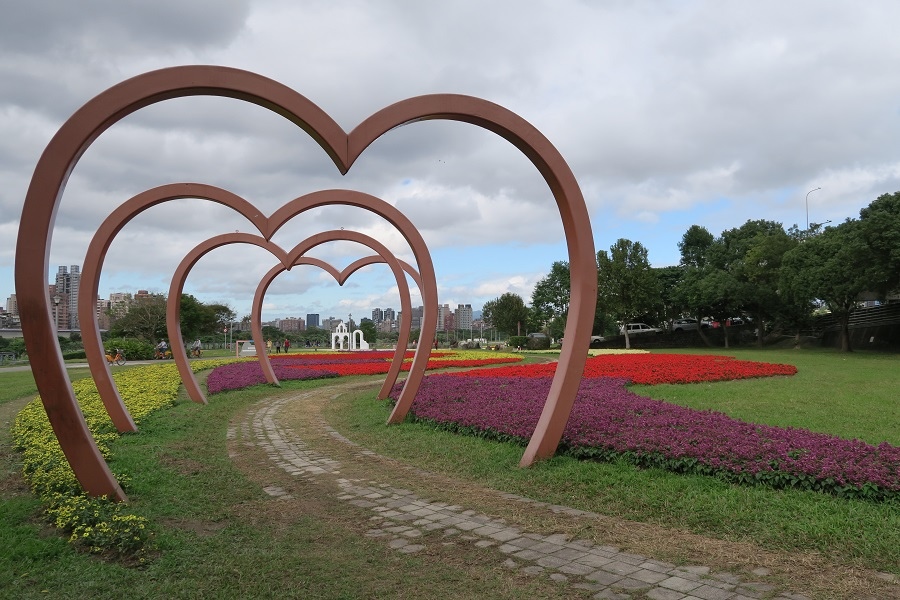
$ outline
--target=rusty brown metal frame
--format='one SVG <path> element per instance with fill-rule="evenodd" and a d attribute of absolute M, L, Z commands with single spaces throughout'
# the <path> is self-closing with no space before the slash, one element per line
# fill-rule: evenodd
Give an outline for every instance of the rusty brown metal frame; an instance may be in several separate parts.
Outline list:
<path fill-rule="evenodd" d="M 245 217 L 260 232 L 271 230 L 271 235 L 285 222 L 310 209 L 331 204 L 344 204 L 342 197 L 354 197 L 357 205 L 366 204 L 366 208 L 376 214 L 390 217 L 406 230 L 405 235 L 424 248 L 424 254 L 430 258 L 424 241 L 412 224 L 393 206 L 375 197 L 361 197 L 359 192 L 335 190 L 320 192 L 296 198 L 281 209 L 279 218 L 284 221 L 270 221 L 250 202 L 222 188 L 198 183 L 175 183 L 161 186 L 147 190 L 131 198 L 118 207 L 105 219 L 92 239 L 85 257 L 78 303 L 79 316 L 84 325 L 83 336 L 87 359 L 93 373 L 101 400 L 119 432 L 135 431 L 136 427 L 115 386 L 105 357 L 93 300 L 97 295 L 101 267 L 108 249 L 117 233 L 134 217 L 151 207 L 171 200 L 191 198 L 213 201 L 228 207 Z M 170 340 L 180 340 L 180 306 L 172 307 L 173 299 L 180 299 L 184 281 L 193 264 L 200 258 L 192 252 L 190 264 L 181 263 L 173 277 L 167 307 L 167 326 Z M 172 343 L 173 352 L 180 375 L 192 400 L 205 403 L 206 399 L 200 390 L 184 355 L 183 364 L 179 359 L 178 344 Z M 347 268 L 343 276 L 327 264 L 327 268 L 335 273 L 340 282 L 356 270 L 377 260 L 388 263 L 388 256 L 361 258 Z M 267 245 L 260 243 L 261 238 L 242 234 L 227 243 L 223 237 L 216 238 L 217 247 L 229 243 L 251 243 L 285 252 L 273 244 Z M 402 365 L 402 358 L 400 364 L 392 368 L 379 396 L 385 398 L 390 388 L 386 383 L 393 377 L 392 386 Z M 421 276 L 407 263 L 397 263 L 411 274 L 425 297 Z M 437 299 L 436 282 L 433 277 L 428 283 Z M 264 365 L 264 373 L 267 366 L 272 383 L 277 383 L 270 365 Z M 205 246 L 204 254 L 213 248 Z M 295 256 L 296 249 L 289 254 Z"/>
<path fill-rule="evenodd" d="M 326 242 L 340 240 L 354 241 L 367 246 L 378 253 L 391 269 L 398 281 L 403 309 L 409 314 L 410 306 L 409 289 L 401 265 L 389 250 L 375 239 L 357 232 L 341 230 L 319 233 L 306 239 L 288 253 L 280 249 L 277 255 L 281 260 L 281 264 L 275 267 L 263 278 L 254 298 L 252 320 L 259 325 L 262 297 L 272 278 L 267 276 L 275 271 L 279 273 L 298 263 L 306 252 Z M 179 264 L 170 286 L 167 304 L 167 326 L 170 340 L 181 340 L 180 325 L 180 300 L 186 277 L 198 260 L 214 249 L 231 243 L 251 243 L 267 249 L 274 245 L 255 235 L 239 233 L 228 233 L 210 238 L 192 249 Z M 180 375 L 189 396 L 194 402 L 205 404 L 207 401 L 192 371 L 184 344 L 172 343 L 172 352 Z M 382 389 L 385 396 L 395 382 L 402 365 L 404 352 L 395 353 L 391 369 Z M 259 355 L 260 364 L 267 381 L 273 384 L 279 384 L 268 356 L 264 352 Z M 258 348 L 264 348 L 261 327 L 253 327 L 253 339 Z"/>
<path fill-rule="evenodd" d="M 316 105 L 287 86 L 254 73 L 220 66 L 186 66 L 157 70 L 131 78 L 99 94 L 74 113 L 50 141 L 37 164 L 24 203 L 16 249 L 16 287 L 20 303 L 20 319 L 38 390 L 56 437 L 79 482 L 88 493 L 124 500 L 125 495 L 99 452 L 80 411 L 66 373 L 53 322 L 46 280 L 53 226 L 68 178 L 83 153 L 106 129 L 134 111 L 168 99 L 197 95 L 229 97 L 252 103 L 278 113 L 308 133 L 322 147 L 343 175 L 373 141 L 393 128 L 416 121 L 438 119 L 470 123 L 500 135 L 525 154 L 543 176 L 556 201 L 566 237 L 571 275 L 571 296 L 565 336 L 567 341 L 536 429 L 519 464 L 525 466 L 555 453 L 578 389 L 584 367 L 596 302 L 597 282 L 593 240 L 588 211 L 575 177 L 558 151 L 537 129 L 513 112 L 480 98 L 449 94 L 427 95 L 400 101 L 368 117 L 348 134 Z M 409 407 L 398 402 L 389 422 L 401 421 Z M 262 236 L 268 240 L 274 232 L 266 230 Z M 412 370 L 404 392 L 411 388 Z M 419 264 L 420 274 L 426 275 L 425 265 Z"/>
<path fill-rule="evenodd" d="M 317 266 L 330 273 L 340 286 L 354 273 L 361 268 L 372 264 L 387 263 L 395 275 L 397 274 L 394 264 L 403 272 L 411 276 L 421 293 L 423 284 L 418 272 L 406 262 L 398 259 L 384 247 L 384 253 L 380 252 L 375 256 L 364 257 L 355 261 L 340 271 L 328 263 L 316 258 L 303 256 L 297 259 L 293 266 L 304 264 Z M 261 349 L 265 348 L 262 332 L 262 322 L 261 313 L 263 300 L 270 284 L 279 275 L 287 270 L 283 265 L 276 265 L 265 274 L 260 282 L 255 293 L 251 311 L 251 333 L 256 348 Z M 411 319 L 407 318 L 400 325 L 396 347 L 389 371 L 377 397 L 382 400 L 388 396 L 400 373 L 408 344 L 411 327 Z M 402 276 L 397 279 L 398 290 L 400 294 L 402 314 L 411 315 L 411 304 L 409 288 L 406 279 Z M 265 351 L 257 352 L 266 381 L 271 384 L 278 385 L 278 380 L 272 368 L 270 358 Z M 335 239 L 350 239 L 337 234 L 345 231 L 335 232 Z M 427 284 L 436 287 L 436 280 Z M 371 244 L 367 244 L 370 248 L 374 249 Z"/>

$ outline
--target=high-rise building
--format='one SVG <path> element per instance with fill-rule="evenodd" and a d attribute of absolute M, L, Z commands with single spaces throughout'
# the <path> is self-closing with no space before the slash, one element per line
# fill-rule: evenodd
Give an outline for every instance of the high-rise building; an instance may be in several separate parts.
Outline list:
<path fill-rule="evenodd" d="M 455 317 L 455 328 L 463 330 L 472 330 L 473 313 L 471 304 L 459 304 L 456 310 Z"/>
<path fill-rule="evenodd" d="M 384 308 L 383 319 L 385 320 L 396 321 L 397 317 L 393 308 Z"/>
<path fill-rule="evenodd" d="M 437 317 L 437 331 L 445 331 L 445 327 L 444 325 L 447 318 L 447 315 L 452 314 L 449 304 L 444 304 L 437 307 L 438 312 Z"/>
<path fill-rule="evenodd" d="M 419 306 L 419 307 L 411 309 L 410 321 L 411 325 L 411 330 L 421 329 L 421 324 L 423 316 L 424 310 L 424 306 Z"/>
<path fill-rule="evenodd" d="M 14 316 L 18 316 L 18 306 L 16 294 L 11 294 L 8 298 L 6 304 L 6 309 L 9 314 Z"/>
<path fill-rule="evenodd" d="M 312 327 L 319 328 L 320 324 L 319 314 L 306 314 L 306 326 L 309 328 L 314 328 Z"/>
<path fill-rule="evenodd" d="M 290 317 L 292 318 L 279 319 L 276 325 L 281 331 L 288 332 L 300 332 L 305 330 L 305 323 L 303 319 Z"/>
<path fill-rule="evenodd" d="M 74 264 L 69 268 L 59 265 L 50 299 L 54 305 L 55 315 L 60 329 L 79 329 L 77 310 L 78 291 L 80 284 L 80 266 Z"/>
<path fill-rule="evenodd" d="M 384 320 L 384 312 L 381 308 L 376 308 L 372 310 L 372 321 L 377 324 Z"/>

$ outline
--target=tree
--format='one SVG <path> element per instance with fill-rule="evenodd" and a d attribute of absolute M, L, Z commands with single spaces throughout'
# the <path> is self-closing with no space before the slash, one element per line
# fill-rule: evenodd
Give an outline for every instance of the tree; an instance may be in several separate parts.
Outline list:
<path fill-rule="evenodd" d="M 749 220 L 740 227 L 723 232 L 722 239 L 726 260 L 720 267 L 726 269 L 734 280 L 738 311 L 753 315 L 757 328 L 757 345 L 762 346 L 766 322 L 785 312 L 780 307 L 789 298 L 779 294 L 780 274 L 781 265 L 784 254 L 798 243 L 785 232 L 781 223 L 763 220 Z"/>
<path fill-rule="evenodd" d="M 522 329 L 526 324 L 529 314 L 529 310 L 521 297 L 516 294 L 508 292 L 495 299 L 485 303 L 482 311 L 483 319 L 499 330 L 505 332 L 509 335 L 520 335 Z"/>
<path fill-rule="evenodd" d="M 873 273 L 873 289 L 884 295 L 900 288 L 900 192 L 881 195 L 867 207 L 860 210 L 860 233 L 871 250 L 878 267 Z"/>
<path fill-rule="evenodd" d="M 193 339 L 202 334 L 208 334 L 215 331 L 217 323 L 214 313 L 207 309 L 209 308 L 190 294 L 182 294 L 180 305 L 180 326 L 181 334 L 183 339 Z"/>
<path fill-rule="evenodd" d="M 375 344 L 377 337 L 377 332 L 375 324 L 371 319 L 363 318 L 360 323 L 359 328 L 362 332 L 364 341 L 370 344 Z"/>
<path fill-rule="evenodd" d="M 535 319 L 543 324 L 549 324 L 557 320 L 561 321 L 562 328 L 564 329 L 569 307 L 570 293 L 570 278 L 569 263 L 565 261 L 557 261 L 552 264 L 550 273 L 537 283 L 532 294 L 532 309 Z"/>
<path fill-rule="evenodd" d="M 841 329 L 841 350 L 847 352 L 851 351 L 849 332 L 849 318 L 864 293 L 872 290 L 872 281 L 880 271 L 875 251 L 870 247 L 863 235 L 860 221 L 848 220 L 838 226 L 825 229 L 821 234 L 807 239 L 786 253 L 782 263 L 781 288 L 797 302 L 820 299 L 838 319 Z"/>
<path fill-rule="evenodd" d="M 704 227 L 696 225 L 692 225 L 685 233 L 678 245 L 681 256 L 680 264 L 685 267 L 703 268 L 708 261 L 709 251 L 715 240 L 714 236 Z"/>
<path fill-rule="evenodd" d="M 679 265 L 652 269 L 656 275 L 660 285 L 660 297 L 662 314 L 662 318 L 668 322 L 681 316 L 684 312 L 685 308 L 681 303 L 677 293 L 678 286 L 684 276 L 685 268 Z"/>
<path fill-rule="evenodd" d="M 153 344 L 168 337 L 166 326 L 166 297 L 160 294 L 147 295 L 133 299 L 126 313 L 110 326 L 110 337 L 131 337 L 146 341 Z"/>
<path fill-rule="evenodd" d="M 598 269 L 598 311 L 609 312 L 615 315 L 624 323 L 628 323 L 636 316 L 652 310 L 658 304 L 660 293 L 658 279 L 649 264 L 647 250 L 638 242 L 632 242 L 626 239 L 619 239 L 610 249 L 609 254 L 602 250 L 597 253 Z M 625 335 L 626 348 L 630 348 L 630 341 L 626 327 Z"/>

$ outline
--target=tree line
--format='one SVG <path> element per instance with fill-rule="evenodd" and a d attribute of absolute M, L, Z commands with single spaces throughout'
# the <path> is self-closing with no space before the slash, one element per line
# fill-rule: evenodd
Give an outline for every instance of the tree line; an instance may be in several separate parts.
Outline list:
<path fill-rule="evenodd" d="M 850 351 L 849 318 L 863 300 L 883 299 L 900 288 L 900 192 L 882 195 L 860 211 L 859 218 L 828 227 L 814 223 L 802 231 L 795 225 L 786 230 L 780 222 L 755 219 L 715 236 L 703 226 L 692 225 L 679 241 L 680 264 L 656 269 L 649 264 L 647 249 L 639 242 L 619 238 L 609 249 L 597 252 L 598 280 L 598 300 L 593 335 L 618 333 L 618 323 L 641 322 L 660 324 L 688 316 L 699 321 L 707 316 L 724 324 L 728 319 L 742 315 L 753 320 L 759 346 L 763 344 L 764 336 L 771 332 L 796 333 L 809 328 L 816 309 L 831 311 L 841 325 L 841 350 Z M 484 304 L 483 318 L 511 336 L 539 330 L 559 339 L 564 332 L 570 292 L 569 264 L 558 260 L 533 289 L 530 308 L 517 294 L 508 293 Z"/>

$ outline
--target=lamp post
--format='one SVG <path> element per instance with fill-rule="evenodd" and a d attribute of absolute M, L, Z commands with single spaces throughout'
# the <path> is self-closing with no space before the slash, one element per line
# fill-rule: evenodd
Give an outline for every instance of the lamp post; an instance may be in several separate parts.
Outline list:
<path fill-rule="evenodd" d="M 62 298 L 57 294 L 53 296 L 54 308 L 54 317 L 57 335 L 59 335 L 59 305 Z"/>
<path fill-rule="evenodd" d="M 808 198 L 811 193 L 822 189 L 821 187 L 817 187 L 807 192 L 806 197 L 806 226 L 807 232 L 809 229 L 809 217 Z"/>

